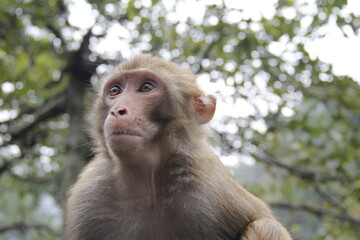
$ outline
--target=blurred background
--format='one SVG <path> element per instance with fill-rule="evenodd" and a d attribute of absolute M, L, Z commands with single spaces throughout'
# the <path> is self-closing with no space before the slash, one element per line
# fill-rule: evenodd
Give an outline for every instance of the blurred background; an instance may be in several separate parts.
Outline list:
<path fill-rule="evenodd" d="M 102 75 L 111 70 L 114 65 L 135 54 L 149 52 L 175 62 L 198 74 L 198 81 L 204 90 L 218 97 L 218 109 L 210 127 L 214 132 L 211 142 L 216 151 L 238 181 L 251 192 L 271 205 L 278 219 L 284 223 L 296 239 L 354 240 L 360 238 L 360 35 L 360 0 L 350 0 L 169 0 L 0 0 L 0 239 L 60 239 L 62 231 L 63 207 L 66 190 L 74 181 L 80 170 L 92 157 L 90 140 L 86 133 L 88 118 L 87 111 L 93 102 L 92 87 Z"/>

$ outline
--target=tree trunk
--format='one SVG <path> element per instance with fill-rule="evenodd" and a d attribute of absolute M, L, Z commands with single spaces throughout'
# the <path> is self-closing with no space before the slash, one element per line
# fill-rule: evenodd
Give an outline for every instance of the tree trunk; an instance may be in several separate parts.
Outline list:
<path fill-rule="evenodd" d="M 69 129 L 69 135 L 67 145 L 67 152 L 66 156 L 63 161 L 62 191 L 62 197 L 63 203 L 65 202 L 67 193 L 72 184 L 75 182 L 80 171 L 82 169 L 90 155 L 89 143 L 89 139 L 86 132 L 86 125 L 84 119 L 84 101 L 85 93 L 87 88 L 85 84 L 81 81 L 79 81 L 76 77 L 72 77 L 70 81 L 68 92 L 68 98 L 67 111 L 70 116 Z"/>

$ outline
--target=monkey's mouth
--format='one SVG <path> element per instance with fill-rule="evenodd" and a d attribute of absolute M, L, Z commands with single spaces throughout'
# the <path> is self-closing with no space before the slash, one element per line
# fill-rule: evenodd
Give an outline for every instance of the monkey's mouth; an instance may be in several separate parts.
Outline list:
<path fill-rule="evenodd" d="M 139 134 L 139 133 L 126 130 L 122 129 L 115 131 L 110 134 L 113 135 L 121 135 L 136 136 L 141 137 L 143 136 Z"/>

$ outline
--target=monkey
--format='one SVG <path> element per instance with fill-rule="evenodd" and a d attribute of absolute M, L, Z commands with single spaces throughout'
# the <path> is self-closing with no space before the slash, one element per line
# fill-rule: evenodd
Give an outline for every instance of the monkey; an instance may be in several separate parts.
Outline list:
<path fill-rule="evenodd" d="M 92 111 L 93 121 L 90 128 L 94 145 L 95 157 L 84 169 L 76 182 L 70 189 L 66 206 L 65 227 L 68 240 L 191 240 L 200 239 L 215 240 L 292 240 L 290 234 L 274 217 L 270 209 L 266 204 L 239 185 L 208 144 L 208 131 L 205 125 L 212 119 L 216 108 L 216 97 L 201 90 L 196 81 L 196 75 L 181 66 L 150 54 L 142 54 L 133 57 L 115 67 L 113 71 L 102 79 L 97 89 L 97 95 Z"/>

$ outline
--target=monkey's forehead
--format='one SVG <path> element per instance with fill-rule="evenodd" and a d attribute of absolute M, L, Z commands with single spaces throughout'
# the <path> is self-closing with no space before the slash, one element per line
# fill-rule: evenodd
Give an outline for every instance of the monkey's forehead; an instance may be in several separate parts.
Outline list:
<path fill-rule="evenodd" d="M 182 67 L 175 63 L 156 56 L 152 56 L 151 54 L 139 54 L 141 55 L 136 55 L 123 62 L 118 65 L 118 69 L 119 68 L 126 70 L 142 68 L 143 67 L 149 69 L 154 69 L 159 70 L 164 68 L 164 69 L 168 70 L 187 71 L 191 71 Z"/>
<path fill-rule="evenodd" d="M 120 71 L 122 70 L 126 70 L 139 69 L 143 68 L 152 70 L 162 77 L 165 77 L 170 74 L 171 75 L 180 74 L 190 76 L 187 78 L 196 78 L 192 71 L 172 62 L 150 54 L 139 54 L 141 55 L 136 55 L 123 62 L 116 67 L 116 70 Z"/>
<path fill-rule="evenodd" d="M 136 68 L 138 69 L 124 70 L 116 71 L 110 76 L 108 80 L 115 79 L 125 78 L 136 77 L 142 77 L 144 78 L 157 80 L 161 81 L 166 80 L 163 78 L 157 73 L 150 69 L 144 68 Z"/>

